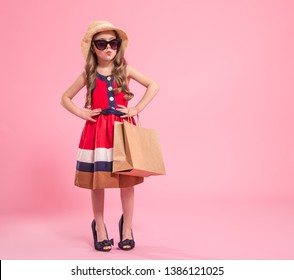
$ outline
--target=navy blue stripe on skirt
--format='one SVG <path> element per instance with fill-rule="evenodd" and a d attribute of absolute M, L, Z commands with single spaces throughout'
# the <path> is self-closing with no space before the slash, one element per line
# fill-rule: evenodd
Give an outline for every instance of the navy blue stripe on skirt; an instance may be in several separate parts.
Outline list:
<path fill-rule="evenodd" d="M 99 171 L 108 172 L 112 172 L 112 162 L 103 162 L 101 161 L 93 163 L 88 163 L 77 161 L 76 170 L 84 172 L 95 172 Z"/>

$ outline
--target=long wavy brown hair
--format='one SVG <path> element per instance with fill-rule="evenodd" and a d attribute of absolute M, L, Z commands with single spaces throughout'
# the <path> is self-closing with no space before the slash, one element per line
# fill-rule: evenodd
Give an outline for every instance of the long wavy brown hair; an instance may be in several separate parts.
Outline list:
<path fill-rule="evenodd" d="M 124 93 L 126 99 L 129 100 L 135 95 L 129 90 L 127 77 L 126 73 L 126 69 L 127 63 L 124 57 L 124 50 L 121 48 L 119 48 L 116 55 L 113 60 L 114 66 L 112 73 L 114 77 L 117 87 L 114 91 L 115 94 L 122 92 Z M 92 37 L 91 46 L 86 60 L 85 69 L 86 79 L 87 83 L 86 85 L 87 89 L 85 105 L 85 108 L 91 108 L 92 100 L 92 92 L 95 88 L 96 74 L 98 63 L 97 57 L 92 49 L 92 45 L 93 39 L 98 33 Z M 115 30 L 116 38 L 120 38 Z"/>

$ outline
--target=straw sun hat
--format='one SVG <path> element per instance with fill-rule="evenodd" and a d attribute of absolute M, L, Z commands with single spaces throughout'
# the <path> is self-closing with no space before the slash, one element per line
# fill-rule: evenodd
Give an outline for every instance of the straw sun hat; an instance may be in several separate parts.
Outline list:
<path fill-rule="evenodd" d="M 92 40 L 93 36 L 97 33 L 105 31 L 109 31 L 113 30 L 117 32 L 119 37 L 123 40 L 122 41 L 121 47 L 124 51 L 126 49 L 128 42 L 128 37 L 125 31 L 115 26 L 111 23 L 106 21 L 94 21 L 90 23 L 90 24 L 87 31 L 84 36 L 81 43 L 81 50 L 86 61 L 88 54 Z"/>

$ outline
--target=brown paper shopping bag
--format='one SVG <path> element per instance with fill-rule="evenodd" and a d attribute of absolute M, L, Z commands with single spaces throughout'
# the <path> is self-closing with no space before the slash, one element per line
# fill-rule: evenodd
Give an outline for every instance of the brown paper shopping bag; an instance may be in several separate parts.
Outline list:
<path fill-rule="evenodd" d="M 126 175 L 130 175 L 143 177 L 147 177 L 153 175 L 165 175 L 165 169 L 158 135 L 156 131 L 157 130 L 144 128 L 134 125 L 126 121 L 121 122 L 115 122 L 114 127 L 114 136 L 113 159 L 113 172 Z"/>

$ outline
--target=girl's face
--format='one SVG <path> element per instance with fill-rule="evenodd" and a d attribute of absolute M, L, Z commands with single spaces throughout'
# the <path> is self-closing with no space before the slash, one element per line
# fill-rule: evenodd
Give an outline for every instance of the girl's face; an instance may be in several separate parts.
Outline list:
<path fill-rule="evenodd" d="M 93 38 L 93 44 L 92 48 L 94 51 L 97 57 L 98 61 L 103 61 L 108 62 L 113 60 L 113 59 L 116 55 L 120 44 L 119 39 L 116 39 L 116 35 L 114 31 L 105 31 L 95 35 Z"/>

